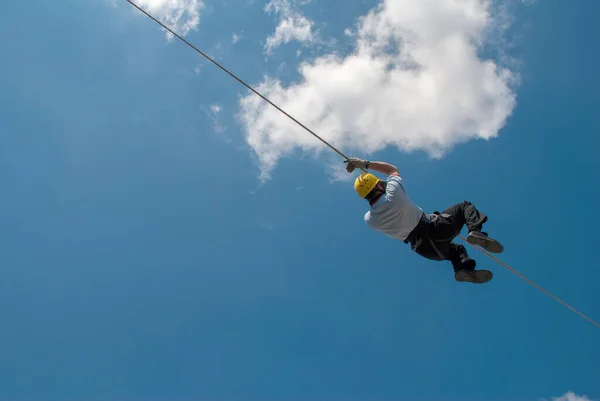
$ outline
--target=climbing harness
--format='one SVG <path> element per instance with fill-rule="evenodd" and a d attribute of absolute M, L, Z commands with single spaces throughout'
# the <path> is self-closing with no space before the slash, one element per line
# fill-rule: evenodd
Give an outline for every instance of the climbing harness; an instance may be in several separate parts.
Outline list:
<path fill-rule="evenodd" d="M 193 49 L 234 79 L 275 108 L 322 142 L 327 146 L 346 160 L 350 159 L 336 148 L 282 109 L 224 67 L 189 42 L 136 4 L 131 0 L 125 0 L 130 4 L 162 27 L 163 28 Z M 560 299 L 538 285 L 515 270 L 499 260 L 489 253 L 480 247 L 469 243 L 460 233 L 458 237 L 484 254 L 511 272 L 549 296 L 566 307 L 582 317 L 594 325 L 600 328 L 600 324 L 596 322 Z M 367 173 L 365 169 L 357 167 L 364 172 Z"/>

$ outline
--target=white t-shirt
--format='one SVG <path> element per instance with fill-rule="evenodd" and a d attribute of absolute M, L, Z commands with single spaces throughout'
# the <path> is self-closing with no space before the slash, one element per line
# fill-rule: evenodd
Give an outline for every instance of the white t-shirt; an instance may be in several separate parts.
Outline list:
<path fill-rule="evenodd" d="M 365 215 L 365 221 L 370 228 L 379 231 L 395 239 L 404 240 L 416 226 L 419 222 L 424 212 L 421 208 L 415 205 L 407 195 L 402 183 L 402 178 L 397 175 L 392 175 L 387 178 L 387 186 L 385 194 L 377 201 Z"/>

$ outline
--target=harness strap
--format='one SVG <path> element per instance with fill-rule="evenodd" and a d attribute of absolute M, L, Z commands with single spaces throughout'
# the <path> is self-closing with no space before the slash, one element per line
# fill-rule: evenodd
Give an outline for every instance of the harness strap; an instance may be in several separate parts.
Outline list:
<path fill-rule="evenodd" d="M 411 243 L 411 249 L 414 251 L 422 244 L 425 239 L 429 242 L 431 246 L 440 259 L 444 259 L 444 257 L 435 243 L 447 240 L 445 239 L 432 239 L 429 235 L 432 222 L 436 220 L 438 216 L 451 217 L 447 214 L 441 214 L 437 211 L 432 214 L 423 213 L 417 226 L 415 227 L 404 241 L 404 243 Z"/>
<path fill-rule="evenodd" d="M 434 250 L 440 259 L 445 259 L 445 258 L 439 250 L 434 241 L 430 238 L 428 238 L 428 240 Z"/>

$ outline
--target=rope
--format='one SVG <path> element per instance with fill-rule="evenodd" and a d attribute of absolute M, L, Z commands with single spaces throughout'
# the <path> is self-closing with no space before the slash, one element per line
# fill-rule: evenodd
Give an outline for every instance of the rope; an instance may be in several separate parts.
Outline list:
<path fill-rule="evenodd" d="M 217 62 L 159 21 L 132 1 L 125 0 L 141 12 L 186 44 L 208 60 L 237 81 L 289 118 L 307 131 L 346 160 L 350 159 L 336 148 L 300 122 L 253 88 Z M 591 319 L 552 294 L 493 256 L 483 249 L 467 242 L 463 236 L 459 235 L 460 238 L 511 272 L 557 301 L 596 326 L 600 328 L 600 324 Z M 368 171 L 360 168 L 364 173 Z"/>
<path fill-rule="evenodd" d="M 130 0 L 125 0 L 130 4 L 161 26 L 163 28 L 175 36 L 208 60 L 248 89 L 260 97 L 265 101 L 296 123 L 341 156 L 347 161 L 349 158 L 310 129 L 296 119 L 253 88 L 227 69 L 179 35 L 154 17 L 136 4 Z M 364 169 L 360 168 L 364 173 L 368 172 Z"/>
<path fill-rule="evenodd" d="M 591 319 L 560 299 L 549 292 L 520 273 L 506 264 L 496 258 L 488 252 L 481 247 L 470 244 L 475 248 L 499 264 L 531 285 L 535 287 L 566 307 L 590 322 L 596 326 L 600 328 L 600 324 Z M 462 240 L 468 243 L 462 235 L 458 235 Z"/>

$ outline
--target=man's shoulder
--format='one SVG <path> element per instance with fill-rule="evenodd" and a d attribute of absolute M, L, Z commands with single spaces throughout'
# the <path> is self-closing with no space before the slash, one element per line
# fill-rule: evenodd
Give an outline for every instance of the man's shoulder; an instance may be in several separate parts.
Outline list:
<path fill-rule="evenodd" d="M 393 196 L 396 192 L 401 191 L 399 192 L 404 192 L 404 188 L 403 181 L 400 175 L 396 173 L 390 175 L 386 178 L 387 186 L 386 193 L 387 191 L 387 196 Z"/>
<path fill-rule="evenodd" d="M 402 182 L 402 178 L 398 172 L 396 172 L 387 176 L 386 180 L 387 182 L 394 181 L 401 183 Z"/>

